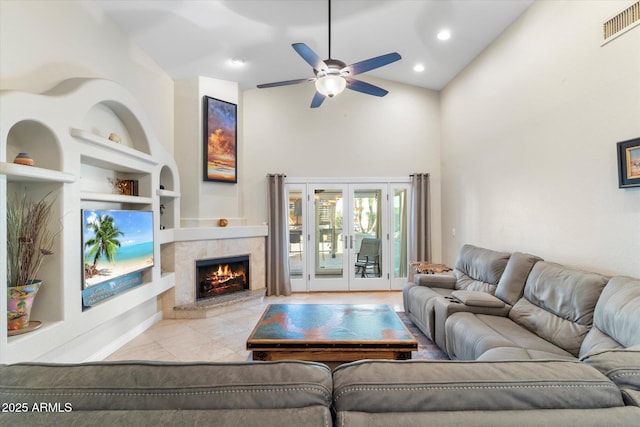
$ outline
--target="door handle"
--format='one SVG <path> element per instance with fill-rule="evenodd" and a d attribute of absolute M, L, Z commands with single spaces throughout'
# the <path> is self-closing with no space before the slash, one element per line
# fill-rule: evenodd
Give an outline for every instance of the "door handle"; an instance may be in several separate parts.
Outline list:
<path fill-rule="evenodd" d="M 344 237 L 344 249 L 346 250 L 348 247 L 348 245 L 347 240 L 348 242 L 348 237 L 346 234 Z"/>
<path fill-rule="evenodd" d="M 353 249 L 353 235 L 351 235 L 350 238 L 350 249 Z"/>

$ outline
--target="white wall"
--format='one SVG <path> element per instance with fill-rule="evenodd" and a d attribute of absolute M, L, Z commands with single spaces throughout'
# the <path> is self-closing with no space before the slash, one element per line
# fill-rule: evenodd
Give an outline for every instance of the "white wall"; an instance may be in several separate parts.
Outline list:
<path fill-rule="evenodd" d="M 93 77 L 110 79 L 126 87 L 143 106 L 158 138 L 169 151 L 173 151 L 173 81 L 148 55 L 130 41 L 97 4 L 91 1 L 3 1 L 0 5 L 0 90 L 16 90 L 39 93 L 51 88 L 61 81 L 72 77 Z"/>
<path fill-rule="evenodd" d="M 242 209 L 242 190 L 244 183 L 242 174 L 245 167 L 242 157 L 244 147 L 242 143 L 242 123 L 238 84 L 234 82 L 204 77 L 194 77 L 175 81 L 175 145 L 174 156 L 180 170 L 181 180 L 181 221 L 183 227 L 215 226 L 220 218 L 228 219 L 230 225 L 244 225 L 246 221 Z M 203 99 L 205 95 L 238 105 L 238 130 L 237 134 L 238 146 L 238 184 L 203 181 Z"/>
<path fill-rule="evenodd" d="M 290 177 L 406 177 L 415 172 L 427 172 L 431 173 L 434 254 L 440 255 L 440 127 L 439 96 L 437 92 L 365 76 L 365 79 L 390 91 L 383 99 L 347 90 L 334 99 L 326 99 L 320 108 L 309 108 L 315 89 L 312 83 L 274 88 L 246 90 L 243 94 L 244 126 L 244 165 L 239 165 L 243 169 L 244 189 L 244 211 L 250 223 L 259 224 L 267 220 L 266 203 L 266 174 L 271 173 L 284 173 Z"/>
<path fill-rule="evenodd" d="M 640 136 L 640 27 L 635 28 L 602 48 L 602 23 L 630 5 L 632 1 L 538 1 L 525 14 L 442 92 L 442 159 L 443 247 L 446 261 L 452 263 L 462 243 L 470 243 L 500 250 L 532 252 L 546 259 L 608 274 L 623 274 L 640 277 L 640 189 L 617 189 L 616 142 Z"/>

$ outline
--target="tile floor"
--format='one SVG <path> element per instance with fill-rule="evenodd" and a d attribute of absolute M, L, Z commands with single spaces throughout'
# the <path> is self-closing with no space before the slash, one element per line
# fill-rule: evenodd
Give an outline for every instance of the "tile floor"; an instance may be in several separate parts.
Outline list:
<path fill-rule="evenodd" d="M 237 304 L 220 309 L 220 314 L 203 319 L 168 319 L 160 321 L 109 356 L 106 360 L 146 360 L 169 361 L 246 361 L 250 353 L 244 349 L 247 338 L 268 305 L 281 303 L 294 304 L 302 303 L 325 304 L 387 304 L 397 311 L 403 311 L 401 291 L 384 292 L 296 293 L 289 297 L 267 297 Z"/>

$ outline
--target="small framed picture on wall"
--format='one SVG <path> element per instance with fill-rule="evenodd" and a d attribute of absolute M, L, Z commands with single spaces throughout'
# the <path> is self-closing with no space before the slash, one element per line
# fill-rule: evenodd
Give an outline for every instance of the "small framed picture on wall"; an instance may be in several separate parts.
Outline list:
<path fill-rule="evenodd" d="M 619 188 L 640 187 L 640 138 L 635 138 L 635 139 L 619 142 L 617 144 L 618 167 L 619 177 Z"/>
<path fill-rule="evenodd" d="M 207 96 L 203 96 L 203 181 L 212 181 L 237 183 L 237 105 L 232 103 Z"/>

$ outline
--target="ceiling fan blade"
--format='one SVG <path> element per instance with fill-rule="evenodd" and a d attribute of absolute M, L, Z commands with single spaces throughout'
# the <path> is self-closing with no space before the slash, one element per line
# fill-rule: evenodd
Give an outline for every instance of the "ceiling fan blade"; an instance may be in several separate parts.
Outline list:
<path fill-rule="evenodd" d="M 328 68 L 322 58 L 320 57 L 304 43 L 295 43 L 291 45 L 297 53 L 310 65 L 317 70 L 323 70 Z"/>
<path fill-rule="evenodd" d="M 323 102 L 326 96 L 316 91 L 311 103 L 310 107 L 312 108 L 316 108 L 320 106 Z"/>
<path fill-rule="evenodd" d="M 356 79 L 346 78 L 347 84 L 346 88 L 363 93 L 376 96 L 381 97 L 385 96 L 388 92 L 388 91 L 379 87 Z"/>
<path fill-rule="evenodd" d="M 349 75 L 355 75 L 359 74 L 384 66 L 401 59 L 401 57 L 397 52 L 391 53 L 372 58 L 359 62 L 349 65 L 343 69 L 349 72 Z"/>
<path fill-rule="evenodd" d="M 312 77 L 310 78 L 306 78 L 291 80 L 272 83 L 264 84 L 260 84 L 256 86 L 259 88 L 266 88 L 282 86 L 290 85 L 307 82 L 314 81 L 317 79 Z"/>

